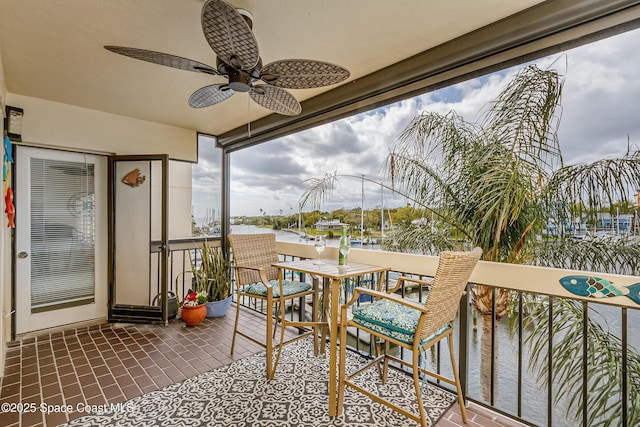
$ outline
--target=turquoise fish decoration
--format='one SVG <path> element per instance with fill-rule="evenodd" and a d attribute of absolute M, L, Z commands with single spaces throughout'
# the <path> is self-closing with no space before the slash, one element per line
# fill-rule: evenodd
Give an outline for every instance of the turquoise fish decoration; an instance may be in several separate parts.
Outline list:
<path fill-rule="evenodd" d="M 600 298 L 622 296 L 626 296 L 637 304 L 640 304 L 640 283 L 636 283 L 628 286 L 617 285 L 608 280 L 592 276 L 572 275 L 563 277 L 559 280 L 561 285 L 570 292 L 576 295 L 595 298 Z"/>

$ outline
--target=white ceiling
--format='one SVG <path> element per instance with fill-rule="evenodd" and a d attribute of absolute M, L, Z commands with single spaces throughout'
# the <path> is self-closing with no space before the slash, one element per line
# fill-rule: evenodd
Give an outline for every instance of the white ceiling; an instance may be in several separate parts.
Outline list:
<path fill-rule="evenodd" d="M 202 35 L 200 19 L 203 0 L 0 0 L 0 49 L 8 92 L 39 98 L 171 125 L 218 135 L 271 113 L 251 101 L 246 93 L 237 93 L 232 98 L 214 106 L 198 110 L 188 107 L 187 100 L 194 91 L 209 84 L 225 82 L 224 78 L 165 67 L 132 59 L 106 51 L 103 45 L 118 45 L 158 51 L 184 57 L 215 66 L 215 55 Z M 292 58 L 316 59 L 337 64 L 350 70 L 351 76 L 344 84 L 541 2 L 541 0 L 386 0 L 231 0 L 232 6 L 250 11 L 254 18 L 253 31 L 258 41 L 263 62 Z M 291 91 L 300 102 L 334 87 Z"/>

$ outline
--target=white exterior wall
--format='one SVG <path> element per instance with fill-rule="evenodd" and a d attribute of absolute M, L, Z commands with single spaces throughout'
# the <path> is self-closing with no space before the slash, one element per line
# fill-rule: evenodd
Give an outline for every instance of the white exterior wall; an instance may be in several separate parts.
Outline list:
<path fill-rule="evenodd" d="M 4 99 L 8 99 L 8 105 L 24 108 L 22 142 L 37 146 L 122 155 L 151 154 L 168 154 L 172 160 L 169 167 L 170 205 L 170 217 L 169 238 L 182 238 L 191 236 L 191 162 L 197 162 L 197 133 L 192 130 L 179 128 L 54 102 L 46 100 L 8 93 Z"/>
<path fill-rule="evenodd" d="M 7 92 L 5 82 L 0 51 L 0 95 L 4 105 L 10 105 L 24 109 L 22 139 L 24 143 L 45 148 L 64 149 L 102 154 L 132 155 L 139 154 L 168 154 L 171 159 L 169 167 L 170 172 L 169 231 L 170 238 L 191 237 L 191 162 L 197 161 L 197 133 L 194 131 L 73 106 Z M 11 313 L 11 232 L 6 227 L 6 218 L 3 201 L 3 217 L 0 229 L 0 367 L 4 365 L 7 343 L 11 338 L 11 317 L 5 317 Z M 0 131 L 4 125 L 0 123 Z"/>
<path fill-rule="evenodd" d="M 26 143 L 49 147 L 73 149 L 80 151 L 90 150 L 99 153 L 124 155 L 143 154 L 168 154 L 171 159 L 197 161 L 197 133 L 194 131 L 136 119 L 31 97 L 7 93 L 7 104 L 24 109 L 22 132 L 22 140 Z"/>

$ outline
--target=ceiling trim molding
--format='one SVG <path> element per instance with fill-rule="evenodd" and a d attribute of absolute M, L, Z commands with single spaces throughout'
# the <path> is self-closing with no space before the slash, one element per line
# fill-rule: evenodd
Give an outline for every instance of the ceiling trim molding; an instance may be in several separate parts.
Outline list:
<path fill-rule="evenodd" d="M 245 148 L 359 113 L 367 111 L 462 81 L 574 47 L 640 27 L 640 1 L 618 0 L 555 0 L 547 1 L 416 55 L 356 80 L 344 84 L 334 89 L 302 102 L 303 112 L 297 116 L 284 116 L 273 114 L 250 123 L 250 135 L 246 124 L 216 137 L 218 146 L 230 152 Z"/>

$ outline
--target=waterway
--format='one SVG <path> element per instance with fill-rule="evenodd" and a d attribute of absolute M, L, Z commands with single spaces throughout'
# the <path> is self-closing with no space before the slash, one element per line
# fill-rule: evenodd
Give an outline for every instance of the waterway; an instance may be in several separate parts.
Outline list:
<path fill-rule="evenodd" d="M 494 406 L 509 413 L 517 414 L 518 402 L 517 386 L 518 376 L 518 339 L 510 335 L 506 317 L 499 322 L 497 336 L 496 369 Z M 526 345 L 523 345 L 522 384 L 521 406 L 522 410 L 522 418 L 536 425 L 548 426 L 547 388 L 543 383 L 536 381 L 536 374 L 528 367 L 530 353 Z M 482 397 L 480 371 L 481 352 L 480 347 L 481 331 L 479 325 L 477 331 L 471 327 L 469 345 L 469 374 L 468 395 L 479 401 L 485 401 Z M 602 304 L 590 303 L 590 315 L 606 330 L 619 337 L 622 335 L 621 309 Z M 298 234 L 281 230 L 275 231 L 254 226 L 232 225 L 232 233 L 275 233 L 278 241 L 313 244 L 311 240 L 307 241 L 300 238 Z M 552 426 L 557 427 L 571 427 L 581 424 L 581 418 L 577 421 L 567 414 L 567 398 L 557 402 L 552 400 Z M 640 324 L 640 310 L 628 310 L 628 320 L 629 330 L 627 335 L 630 346 L 640 350 L 640 334 L 635 333 L 634 325 Z M 447 345 L 442 345 L 441 350 L 441 370 L 446 377 L 451 375 L 450 365 L 446 363 L 448 356 Z M 338 246 L 339 239 L 327 239 L 327 246 Z M 380 251 L 380 245 L 367 245 L 362 247 Z M 557 387 L 553 387 L 553 394 L 557 394 Z M 457 353 L 457 336 L 454 345 Z M 435 367 L 435 357 L 430 363 Z"/>
<path fill-rule="evenodd" d="M 261 233 L 275 233 L 277 241 L 291 242 L 296 243 L 305 243 L 312 244 L 314 239 L 309 239 L 301 238 L 299 233 L 293 231 L 279 230 L 275 230 L 249 225 L 232 225 L 231 228 L 232 233 L 242 234 Z M 355 244 L 351 247 L 375 250 L 381 250 L 380 244 L 366 245 Z M 339 233 L 334 238 L 326 240 L 327 246 L 336 247 L 339 245 Z"/>

